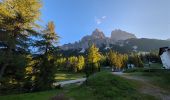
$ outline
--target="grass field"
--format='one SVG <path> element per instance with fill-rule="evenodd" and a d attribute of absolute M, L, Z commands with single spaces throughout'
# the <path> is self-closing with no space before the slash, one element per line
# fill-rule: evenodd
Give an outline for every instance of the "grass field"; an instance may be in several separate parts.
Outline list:
<path fill-rule="evenodd" d="M 146 68 L 155 69 L 162 69 L 163 67 L 163 65 L 159 63 L 152 63 L 149 68 L 148 64 L 147 66 L 145 65 Z"/>
<path fill-rule="evenodd" d="M 151 84 L 153 84 L 162 88 L 168 91 L 170 91 L 170 84 L 169 86 L 170 82 L 170 70 L 168 70 L 162 69 L 162 67 L 163 65 L 158 63 L 154 63 L 148 68 L 149 67 L 143 68 L 141 68 L 131 69 L 124 72 L 131 73 L 131 75 L 133 75 L 143 77 L 146 79 L 147 79 L 153 83 Z"/>
<path fill-rule="evenodd" d="M 4 96 L 0 96 L 0 100 L 48 100 L 52 97 L 56 95 L 56 94 L 60 92 L 60 90 L 53 90 L 49 91 L 42 92 L 30 93 L 20 94 L 10 95 Z"/>
<path fill-rule="evenodd" d="M 85 77 L 85 74 L 83 73 L 75 73 L 61 72 L 57 72 L 56 77 L 55 76 L 56 81 L 60 81 L 73 80 Z"/>
<path fill-rule="evenodd" d="M 15 95 L 4 96 L 0 96 L 0 100 L 48 100 L 54 96 L 59 94 L 63 94 L 68 98 L 70 98 L 74 100 L 155 100 L 155 98 L 151 96 L 139 93 L 137 90 L 139 84 L 133 81 L 128 80 L 111 74 L 112 73 L 106 72 L 101 72 L 91 76 L 87 81 L 87 84 L 84 84 L 80 86 L 76 85 L 67 86 L 62 89 L 58 90 L 45 91 L 45 92 L 30 93 Z"/>
<path fill-rule="evenodd" d="M 77 88 L 79 89 L 74 89 L 73 91 L 68 94 L 68 96 L 72 97 L 76 100 L 111 100 L 155 100 L 155 98 L 151 96 L 139 93 L 137 90 L 139 84 L 133 81 L 128 80 L 118 76 L 112 74 L 108 72 L 101 72 L 97 74 L 94 74 L 96 75 L 90 77 L 87 81 L 87 85 L 84 85 L 80 87 Z"/>
<path fill-rule="evenodd" d="M 149 72 L 138 72 L 140 71 L 136 72 L 130 73 L 132 75 L 142 77 L 149 80 L 150 82 L 151 80 L 151 83 L 170 92 L 170 84 L 169 86 L 170 82 L 170 69 L 169 71 L 167 70 L 160 70 L 152 71 L 152 70 Z"/>

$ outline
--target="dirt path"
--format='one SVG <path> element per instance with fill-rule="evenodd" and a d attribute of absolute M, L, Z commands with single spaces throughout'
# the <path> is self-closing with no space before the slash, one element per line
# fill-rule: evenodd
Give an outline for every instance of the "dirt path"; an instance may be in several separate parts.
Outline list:
<path fill-rule="evenodd" d="M 65 85 L 77 83 L 81 83 L 85 81 L 87 79 L 85 78 L 79 78 L 81 79 L 71 80 L 65 81 L 53 83 L 54 86 L 60 85 L 62 87 Z"/>
<path fill-rule="evenodd" d="M 121 72 L 113 72 L 113 74 L 121 76 L 125 78 L 133 80 L 140 81 L 140 82 L 142 85 L 140 89 L 138 90 L 142 93 L 148 94 L 154 96 L 159 99 L 162 100 L 170 100 L 170 93 L 169 93 L 166 91 L 150 83 L 149 80 L 145 79 L 141 77 L 128 75 L 129 74 L 125 74 Z"/>

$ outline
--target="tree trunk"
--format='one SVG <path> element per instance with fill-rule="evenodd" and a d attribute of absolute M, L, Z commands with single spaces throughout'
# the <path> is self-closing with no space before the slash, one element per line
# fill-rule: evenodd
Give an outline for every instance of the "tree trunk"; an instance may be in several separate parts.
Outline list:
<path fill-rule="evenodd" d="M 6 64 L 3 66 L 2 67 L 0 71 L 0 81 L 4 73 L 6 68 L 7 68 L 8 64 Z"/>

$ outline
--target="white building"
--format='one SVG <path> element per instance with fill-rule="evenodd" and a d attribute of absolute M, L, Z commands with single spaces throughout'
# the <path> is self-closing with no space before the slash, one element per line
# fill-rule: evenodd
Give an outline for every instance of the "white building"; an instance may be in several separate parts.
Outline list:
<path fill-rule="evenodd" d="M 163 65 L 165 69 L 170 69 L 170 47 L 162 47 L 164 48 L 160 48 L 159 54 L 161 58 L 162 62 Z"/>

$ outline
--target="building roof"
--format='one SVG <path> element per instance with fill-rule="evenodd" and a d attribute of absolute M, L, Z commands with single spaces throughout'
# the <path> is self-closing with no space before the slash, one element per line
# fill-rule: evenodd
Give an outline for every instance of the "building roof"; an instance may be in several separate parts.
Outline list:
<path fill-rule="evenodd" d="M 170 51 L 170 47 L 162 47 L 161 49 L 160 47 L 159 54 L 160 55 L 162 55 L 164 52 L 169 51 Z"/>

